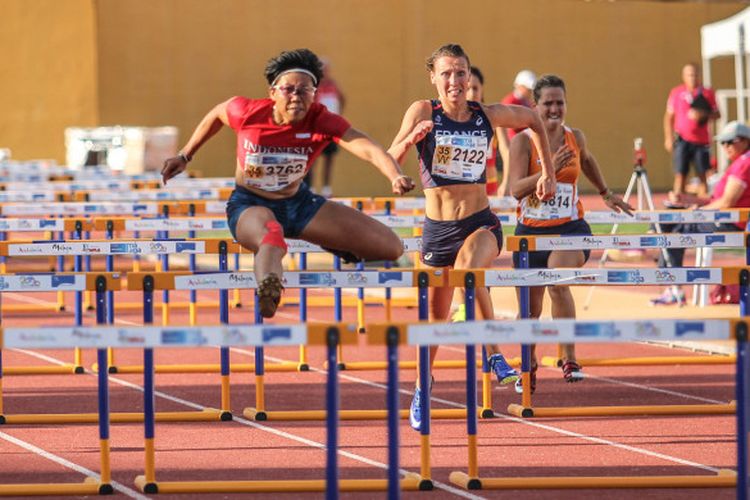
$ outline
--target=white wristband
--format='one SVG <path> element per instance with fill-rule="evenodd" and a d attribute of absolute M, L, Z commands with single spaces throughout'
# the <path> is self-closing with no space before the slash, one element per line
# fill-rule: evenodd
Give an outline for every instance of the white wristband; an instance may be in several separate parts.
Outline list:
<path fill-rule="evenodd" d="M 189 163 L 192 159 L 192 157 L 188 156 L 188 155 L 181 151 L 179 152 L 178 152 L 177 156 L 182 159 L 185 163 Z"/>

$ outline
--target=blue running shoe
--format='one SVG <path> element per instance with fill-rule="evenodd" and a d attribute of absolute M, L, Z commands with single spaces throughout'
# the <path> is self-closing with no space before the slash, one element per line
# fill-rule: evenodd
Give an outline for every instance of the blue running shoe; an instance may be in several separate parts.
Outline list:
<path fill-rule="evenodd" d="M 420 431 L 421 429 L 422 416 L 421 415 L 421 397 L 422 397 L 420 388 L 415 388 L 414 396 L 411 403 L 409 415 L 410 424 L 413 429 Z"/>
<path fill-rule="evenodd" d="M 499 383 L 503 385 L 513 383 L 519 379 L 519 374 L 515 369 L 508 364 L 503 355 L 499 353 L 495 353 L 490 356 L 489 361 L 489 365 L 491 369 L 497 377 Z"/>

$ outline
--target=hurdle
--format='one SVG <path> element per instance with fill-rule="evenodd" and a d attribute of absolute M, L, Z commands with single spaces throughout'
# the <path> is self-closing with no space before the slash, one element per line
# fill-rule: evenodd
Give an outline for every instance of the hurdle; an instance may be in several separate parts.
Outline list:
<path fill-rule="evenodd" d="M 42 273 L 8 274 L 0 275 L 0 299 L 3 292 L 9 292 L 26 293 L 71 291 L 79 293 L 85 290 L 93 291 L 108 290 L 120 290 L 120 276 L 116 273 L 82 273 Z M 64 374 L 84 374 L 80 348 L 74 348 L 74 363 L 67 363 L 60 366 L 26 366 L 2 367 L 2 350 L 0 350 L 0 424 L 20 417 L 4 416 L 2 410 L 2 376 L 7 375 L 41 375 Z M 81 326 L 83 315 L 81 302 L 77 301 L 75 311 L 75 326 Z"/>
<path fill-rule="evenodd" d="M 341 342 L 354 342 L 354 335 L 341 335 L 341 331 L 351 329 L 345 325 L 296 325 L 191 327 L 122 327 L 102 326 L 86 327 L 6 328 L 2 330 L 1 345 L 8 347 L 37 349 L 64 348 L 79 344 L 83 338 L 84 347 L 97 349 L 101 365 L 106 366 L 106 348 L 142 348 L 144 352 L 144 407 L 142 419 L 144 423 L 144 474 L 135 478 L 135 485 L 145 493 L 277 492 L 326 491 L 328 498 L 335 498 L 339 491 L 388 491 L 389 498 L 397 498 L 399 492 L 432 489 L 432 482 L 415 473 L 406 473 L 402 478 L 399 471 L 398 396 L 397 346 L 402 342 L 397 329 L 390 328 L 380 340 L 371 339 L 371 343 L 386 345 L 389 362 L 387 402 L 388 410 L 388 471 L 386 480 L 370 479 L 338 479 L 338 373 L 336 369 L 336 346 Z M 327 429 L 326 476 L 325 480 L 211 481 L 156 481 L 155 433 L 156 425 L 153 350 L 158 347 L 192 347 L 215 345 L 222 347 L 264 345 L 273 346 L 296 345 L 301 343 L 325 346 L 333 369 L 329 371 L 326 383 Z M 81 485 L 52 484 L 38 485 L 0 485 L 0 494 L 82 494 L 111 493 L 109 455 L 107 370 L 99 371 L 100 440 L 102 463 L 101 482 L 87 482 Z"/>
<path fill-rule="evenodd" d="M 44 241 L 6 242 L 0 242 L 0 256 L 76 256 L 76 265 L 80 265 L 80 256 L 95 255 L 111 257 L 117 255 L 143 255 L 150 254 L 157 255 L 180 254 L 218 254 L 226 266 L 226 255 L 231 252 L 238 252 L 240 247 L 233 241 L 220 238 L 182 239 L 166 240 L 92 240 L 84 241 L 76 240 L 68 241 L 64 240 L 52 242 Z M 112 373 L 116 373 L 118 369 L 110 352 L 110 369 Z M 109 306 L 108 318 L 109 322 L 113 322 L 114 314 L 114 303 Z M 163 321 L 167 322 L 169 316 L 163 313 Z M 77 295 L 77 311 L 79 302 Z"/>
<path fill-rule="evenodd" d="M 487 489 L 551 489 L 574 488 L 702 488 L 737 487 L 739 498 L 744 498 L 747 484 L 747 414 L 746 410 L 747 344 L 748 324 L 740 320 L 612 320 L 600 322 L 585 320 L 567 320 L 543 321 L 526 319 L 512 322 L 484 321 L 422 325 L 397 326 L 410 344 L 429 345 L 457 344 L 466 346 L 468 359 L 474 344 L 499 343 L 553 343 L 581 341 L 594 342 L 671 338 L 708 339 L 735 339 L 737 343 L 736 395 L 738 400 L 737 423 L 738 459 L 737 472 L 728 470 L 712 476 L 552 477 L 520 477 L 480 478 L 477 454 L 477 416 L 473 402 L 476 398 L 476 380 L 473 376 L 474 370 L 467 368 L 466 385 L 467 400 L 468 472 L 455 471 L 450 474 L 450 482 L 468 490 Z M 650 327 L 644 330 L 644 324 Z"/>
<path fill-rule="evenodd" d="M 406 287 L 410 288 L 417 287 L 419 299 L 419 317 L 421 321 L 427 320 L 427 287 L 443 284 L 445 274 L 440 270 L 398 271 L 385 271 L 319 272 L 287 272 L 284 277 L 287 287 L 310 287 L 346 288 L 353 285 L 365 288 L 380 287 L 384 284 L 396 288 Z M 243 415 L 247 418 L 258 421 L 298 421 L 323 420 L 326 416 L 325 410 L 299 410 L 287 411 L 266 409 L 264 372 L 265 368 L 263 347 L 256 347 L 255 359 L 256 391 L 255 407 L 244 408 Z M 339 415 L 342 420 L 373 420 L 386 418 L 386 410 L 340 410 Z M 449 419 L 463 418 L 466 410 L 446 409 L 433 411 L 433 417 Z M 256 323 L 261 323 L 262 319 L 256 306 Z M 408 410 L 401 410 L 400 418 L 408 418 Z M 342 363 L 337 358 L 337 369 L 342 369 Z M 327 365 L 328 371 L 333 367 Z M 252 275 L 248 275 L 248 283 Z M 425 359 L 426 354 L 420 354 Z"/>
<path fill-rule="evenodd" d="M 88 478 L 81 483 L 0 484 L 0 496 L 43 495 L 77 495 L 114 494 L 114 489 L 111 484 L 110 431 L 109 392 L 108 386 L 107 371 L 103 370 L 97 377 L 98 412 L 92 422 L 98 422 L 100 467 L 99 479 Z M 40 348 L 39 341 L 48 343 L 47 347 L 62 348 L 76 347 L 81 340 L 75 328 L 67 328 L 68 342 L 60 342 L 55 334 L 41 329 L 21 329 L 5 328 L 0 331 L 0 348 L 6 348 L 33 349 Z M 97 348 L 97 356 L 100 364 L 106 367 L 107 359 L 106 348 Z"/>
<path fill-rule="evenodd" d="M 528 267 L 528 252 L 536 250 L 585 250 L 613 248 L 647 249 L 715 247 L 724 248 L 743 248 L 746 252 L 746 262 L 750 262 L 747 233 L 741 232 L 731 233 L 668 234 L 581 236 L 539 236 L 531 237 L 509 236 L 506 241 L 509 251 L 520 252 L 521 268 Z M 654 269 L 648 284 L 663 285 L 701 283 L 706 276 L 704 268 L 693 268 L 690 273 L 684 274 L 681 282 L 676 282 L 676 268 Z M 620 366 L 652 364 L 653 365 L 674 363 L 671 358 L 654 357 L 646 359 L 605 360 L 599 359 L 579 359 L 583 365 L 594 366 Z M 612 275 L 615 281 L 619 281 L 623 285 L 645 285 L 646 269 L 623 269 Z M 521 317 L 528 317 L 529 298 L 527 285 L 521 284 Z M 709 358 L 709 356 L 684 356 L 679 360 L 694 364 L 700 364 L 700 358 Z M 727 364 L 736 361 L 730 357 L 723 357 L 705 364 Z M 720 215 L 707 212 L 698 216 L 709 220 Z M 546 365 L 557 365 L 557 358 L 548 358 Z M 526 372 L 530 370 L 530 358 L 528 364 L 522 363 L 522 371 Z M 675 214 L 672 219 L 691 217 L 686 214 L 679 215 Z M 736 276 L 727 278 L 729 283 L 736 283 Z M 522 358 L 526 357 L 527 348 L 522 346 Z M 591 269 L 580 269 L 579 273 L 583 272 L 590 273 Z M 723 282 L 710 281 L 706 284 Z M 596 284 L 590 281 L 589 285 Z M 700 211 L 695 211 L 693 216 Z M 528 380 L 525 387 L 529 385 Z"/>
<path fill-rule="evenodd" d="M 326 427 L 327 431 L 326 480 L 209 481 L 156 482 L 153 419 L 145 418 L 146 459 L 145 474 L 136 478 L 135 485 L 145 493 L 202 493 L 279 492 L 326 491 L 326 498 L 338 498 L 338 491 L 388 491 L 390 498 L 397 498 L 399 490 L 410 491 L 432 489 L 432 482 L 414 473 L 409 473 L 399 480 L 398 461 L 398 422 L 396 414 L 398 406 L 397 370 L 389 369 L 389 389 L 387 397 L 388 411 L 389 449 L 388 480 L 366 479 L 352 479 L 342 480 L 338 478 L 338 384 L 336 356 L 337 345 L 342 342 L 355 342 L 341 335 L 339 327 L 324 325 L 278 325 L 266 326 L 258 325 L 246 335 L 253 340 L 242 342 L 223 341 L 221 345 L 297 345 L 301 343 L 326 346 L 329 362 L 333 368 L 328 372 L 326 386 Z M 388 339 L 388 359 L 396 358 L 397 334 L 392 333 Z M 153 392 L 148 388 L 150 384 L 146 378 L 144 398 L 153 398 Z M 146 357 L 147 373 L 154 367 Z M 146 403 L 143 410 L 149 413 L 151 405 Z"/>
<path fill-rule="evenodd" d="M 19 288 L 28 293 L 32 285 L 39 291 L 64 286 L 68 289 L 93 289 L 96 293 L 96 320 L 98 325 L 106 325 L 106 291 L 110 288 L 120 290 L 120 280 L 118 274 L 94 273 L 81 273 L 62 275 L 10 275 L 0 277 L 0 282 L 8 285 L 7 290 Z M 95 423 L 99 421 L 100 416 L 93 413 L 67 414 L 3 414 L 2 393 L 0 392 L 0 424 L 15 425 Z M 220 421 L 231 420 L 231 415 L 224 411 L 209 408 L 201 411 L 158 412 L 156 418 L 161 421 L 177 422 Z M 91 333 L 77 318 L 76 326 L 60 328 L 51 332 L 63 331 L 73 339 L 79 339 L 79 345 L 72 340 L 67 343 L 79 349 L 88 347 L 100 337 L 88 338 Z M 69 366 L 61 367 L 18 367 L 14 370 L 6 369 L 5 374 L 28 375 L 71 373 Z M 124 423 L 141 422 L 142 414 L 135 412 L 109 412 L 108 420 L 114 423 Z M 19 333 L 21 340 L 50 341 L 51 336 L 44 333 L 48 330 L 41 329 L 37 334 L 33 329 L 16 329 Z M 102 367 L 105 375 L 113 372 L 108 366 L 109 348 L 103 349 L 105 354 L 104 363 L 98 351 L 96 367 Z M 153 308 L 144 308 L 144 318 L 153 317 Z M 2 389 L 3 360 L 0 356 L 0 390 Z M 29 276 L 36 280 L 29 285 Z M 73 373 L 85 373 L 82 369 Z"/>
<path fill-rule="evenodd" d="M 650 284 L 741 283 L 741 276 L 748 272 L 743 268 L 727 268 L 726 275 L 720 268 L 610 269 L 577 269 L 573 270 L 545 269 L 528 270 L 528 252 L 535 250 L 564 249 L 568 250 L 615 247 L 619 246 L 631 248 L 692 248 L 700 246 L 717 247 L 746 248 L 746 233 L 715 233 L 711 234 L 626 235 L 612 236 L 570 236 L 508 237 L 507 245 L 510 251 L 521 251 L 521 274 L 506 275 L 505 281 L 499 279 L 489 284 L 503 282 L 504 286 L 520 286 L 521 317 L 529 317 L 528 287 L 561 284 L 603 284 L 636 285 Z M 735 413 L 736 403 L 700 405 L 686 405 L 556 408 L 534 408 L 531 403 L 530 382 L 531 359 L 528 346 L 522 345 L 522 377 L 524 389 L 521 405 L 511 404 L 508 408 L 509 413 L 520 417 L 601 416 L 644 414 L 696 414 Z M 673 363 L 669 357 L 664 357 L 661 364 Z"/>

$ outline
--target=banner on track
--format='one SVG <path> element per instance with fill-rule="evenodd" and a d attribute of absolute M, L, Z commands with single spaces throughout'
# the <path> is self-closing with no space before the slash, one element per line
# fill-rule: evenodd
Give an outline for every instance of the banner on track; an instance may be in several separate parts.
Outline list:
<path fill-rule="evenodd" d="M 227 346 L 272 346 L 303 345 L 307 343 L 307 328 L 303 323 L 292 325 L 262 325 L 199 327 L 112 327 L 106 326 L 76 327 L 16 328 L 3 328 L 3 348 L 43 349 L 50 348 L 101 348 L 112 347 L 125 348 Z"/>
<path fill-rule="evenodd" d="M 563 320 L 559 319 L 554 321 L 523 320 L 507 321 L 479 321 L 471 322 L 409 325 L 407 329 L 408 344 L 416 345 L 519 343 L 524 344 L 538 343 L 607 342 L 620 342 L 650 340 L 724 340 L 731 339 L 729 320 L 672 320 L 666 319 L 619 321 L 601 321 Z"/>
<path fill-rule="evenodd" d="M 634 268 L 614 269 L 601 268 L 599 269 L 544 269 L 484 270 L 484 285 L 489 286 L 544 286 L 557 284 L 566 285 L 656 285 L 704 284 L 722 284 L 722 268 L 665 268 L 661 269 L 643 268 Z"/>

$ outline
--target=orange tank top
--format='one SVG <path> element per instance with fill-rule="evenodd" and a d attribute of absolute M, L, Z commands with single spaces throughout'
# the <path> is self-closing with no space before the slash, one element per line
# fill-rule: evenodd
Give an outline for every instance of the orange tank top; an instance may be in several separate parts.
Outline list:
<path fill-rule="evenodd" d="M 564 142 L 574 153 L 573 159 L 564 167 L 556 173 L 557 188 L 555 196 L 549 200 L 541 202 L 534 192 L 525 197 L 520 203 L 517 209 L 518 221 L 524 225 L 536 227 L 555 227 L 574 220 L 582 219 L 584 215 L 583 207 L 578 196 L 577 183 L 581 169 L 580 151 L 574 134 L 570 128 L 564 127 Z M 534 144 L 530 141 L 531 148 L 528 175 L 532 175 L 541 171 L 541 160 Z M 527 129 L 524 133 L 531 134 Z"/>

